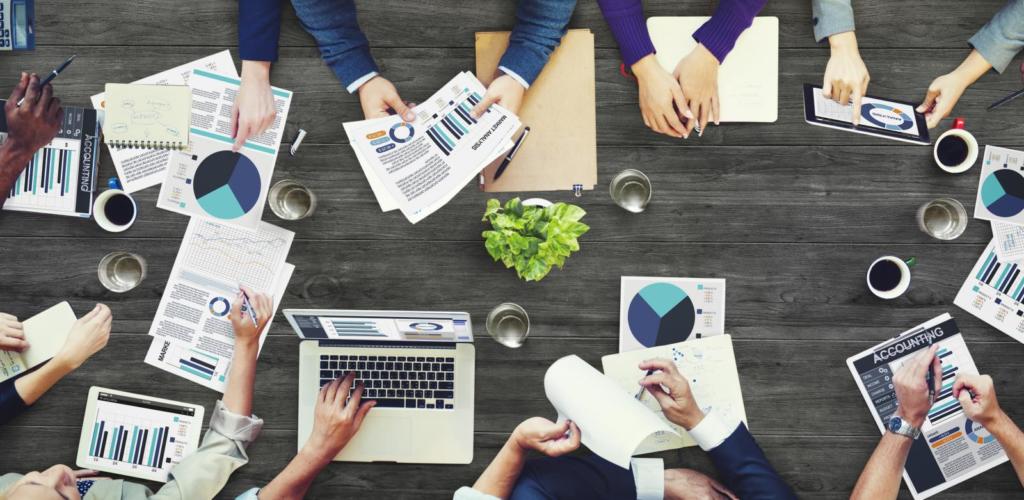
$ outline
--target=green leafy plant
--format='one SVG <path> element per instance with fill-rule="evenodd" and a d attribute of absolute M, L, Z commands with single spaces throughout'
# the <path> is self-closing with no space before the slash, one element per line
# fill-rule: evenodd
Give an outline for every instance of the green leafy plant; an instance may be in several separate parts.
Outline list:
<path fill-rule="evenodd" d="M 493 228 L 482 233 L 487 251 L 495 261 L 501 261 L 508 268 L 515 268 L 518 276 L 525 281 L 539 281 L 547 275 L 553 266 L 563 267 L 567 257 L 580 249 L 578 238 L 589 230 L 589 226 L 579 221 L 587 213 L 580 207 L 564 203 L 557 203 L 548 207 L 524 206 L 519 198 L 512 198 L 502 207 L 498 199 L 489 200 L 482 220 L 489 222 Z"/>

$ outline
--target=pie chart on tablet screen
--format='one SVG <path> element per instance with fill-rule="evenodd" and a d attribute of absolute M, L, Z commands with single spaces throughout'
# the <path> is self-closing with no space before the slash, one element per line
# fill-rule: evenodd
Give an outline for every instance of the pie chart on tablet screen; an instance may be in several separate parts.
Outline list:
<path fill-rule="evenodd" d="M 628 325 L 633 336 L 641 344 L 647 347 L 670 344 L 687 340 L 693 330 L 695 321 L 695 311 L 692 299 L 681 288 L 669 283 L 660 282 L 647 285 L 638 291 L 631 300 L 628 310 Z"/>
<path fill-rule="evenodd" d="M 195 173 L 192 183 L 193 193 L 200 207 L 212 217 L 228 220 L 240 217 L 249 212 L 258 202 L 261 192 L 261 181 L 260 172 L 252 161 L 243 154 L 229 151 L 219 151 L 202 160 Z"/>
<path fill-rule="evenodd" d="M 1008 169 L 999 169 L 989 174 L 982 183 L 981 190 L 981 199 L 988 211 L 999 217 L 1012 217 L 1024 211 L 1024 178 L 1016 171 Z"/>

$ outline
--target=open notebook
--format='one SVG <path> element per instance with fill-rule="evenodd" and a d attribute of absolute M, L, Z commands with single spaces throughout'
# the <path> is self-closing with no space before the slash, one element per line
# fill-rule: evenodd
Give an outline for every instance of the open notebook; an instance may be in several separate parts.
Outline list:
<path fill-rule="evenodd" d="M 105 108 L 106 112 L 103 129 L 105 141 L 110 146 L 155 149 L 183 149 L 188 146 L 191 111 L 192 90 L 187 86 L 178 85 L 116 84 L 108 83 L 105 87 Z"/>
<path fill-rule="evenodd" d="M 22 323 L 26 341 L 30 344 L 30 348 L 20 353 L 12 351 L 0 351 L 0 382 L 18 375 L 52 358 L 63 347 L 72 327 L 77 319 L 69 303 L 65 301 L 55 305 L 27 320 Z"/>

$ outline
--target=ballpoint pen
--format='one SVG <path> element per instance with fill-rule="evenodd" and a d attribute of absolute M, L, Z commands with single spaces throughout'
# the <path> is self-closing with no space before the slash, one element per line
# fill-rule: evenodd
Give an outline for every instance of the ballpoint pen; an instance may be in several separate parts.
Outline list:
<path fill-rule="evenodd" d="M 641 402 L 645 391 L 645 388 L 642 384 L 639 389 L 635 396 L 635 399 Z M 649 369 L 646 373 L 645 378 L 653 374 L 654 370 L 653 369 Z"/>
<path fill-rule="evenodd" d="M 255 326 L 259 325 L 255 312 L 249 299 L 246 293 L 243 290 L 242 294 L 243 304 L 243 309 L 245 309 L 254 325 Z"/>
<path fill-rule="evenodd" d="M 75 59 L 76 55 L 72 55 L 58 67 L 50 72 L 48 76 L 39 83 L 40 89 L 49 83 L 65 69 Z M 18 101 L 17 106 L 21 106 L 25 99 L 25 97 L 23 97 Z"/>
<path fill-rule="evenodd" d="M 496 171 L 494 176 L 494 180 L 500 178 L 520 148 L 530 131 L 530 127 L 525 127 L 523 132 L 517 140 Z"/>
<path fill-rule="evenodd" d="M 1024 95 L 1024 89 L 1014 92 L 998 100 L 992 104 L 988 106 L 986 110 L 990 111 L 998 107 L 1023 95 Z"/>

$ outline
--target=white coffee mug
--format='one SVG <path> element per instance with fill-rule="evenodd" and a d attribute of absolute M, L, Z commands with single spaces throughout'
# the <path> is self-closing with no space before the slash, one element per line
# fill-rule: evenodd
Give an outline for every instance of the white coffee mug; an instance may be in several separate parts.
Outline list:
<path fill-rule="evenodd" d="M 953 127 L 942 134 L 937 139 L 933 148 L 933 158 L 936 164 L 943 170 L 948 173 L 955 174 L 963 173 L 970 169 L 977 160 L 979 148 L 976 138 L 964 128 L 964 121 L 961 117 L 954 120 Z M 940 144 L 949 136 L 957 136 L 964 140 L 968 149 L 966 158 L 960 163 L 956 165 L 948 165 L 939 160 L 938 149 Z"/>
<path fill-rule="evenodd" d="M 115 233 L 127 230 L 135 222 L 138 211 L 136 201 L 127 193 L 118 189 L 109 189 L 97 195 L 93 208 L 93 215 L 95 220 L 100 227 L 106 231 Z M 106 215 L 105 208 L 108 201 L 113 197 L 119 194 L 126 196 L 131 202 L 133 214 L 130 221 L 123 225 L 119 225 L 109 219 Z"/>
<path fill-rule="evenodd" d="M 873 294 L 883 299 L 894 299 L 906 292 L 909 287 L 911 279 L 911 273 L 910 268 L 916 265 L 916 258 L 911 257 L 905 261 L 895 256 L 884 256 L 877 259 L 869 266 L 866 278 L 867 286 Z M 879 290 L 871 283 L 871 273 L 875 268 L 876 265 L 884 261 L 889 261 L 896 265 L 900 273 L 900 278 L 895 287 L 887 290 Z"/>

